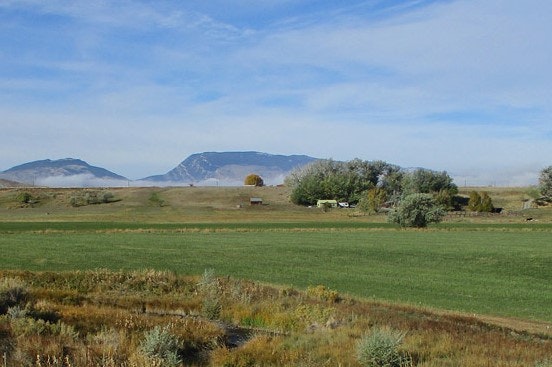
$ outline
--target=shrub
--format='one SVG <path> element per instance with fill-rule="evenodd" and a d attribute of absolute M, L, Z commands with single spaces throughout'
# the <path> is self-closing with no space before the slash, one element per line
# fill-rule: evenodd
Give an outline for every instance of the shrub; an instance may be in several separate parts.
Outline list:
<path fill-rule="evenodd" d="M 8 308 L 7 313 L 8 317 L 11 319 L 15 319 L 24 318 L 28 316 L 28 310 L 25 308 L 23 308 L 18 305 L 16 305 L 16 306 Z"/>
<path fill-rule="evenodd" d="M 480 212 L 489 212 L 487 213 L 493 212 L 494 208 L 491 197 L 485 192 L 483 192 L 481 196 Z"/>
<path fill-rule="evenodd" d="M 481 197 L 479 193 L 475 191 L 472 191 L 470 194 L 468 204 L 468 209 L 472 211 L 478 211 L 479 206 L 481 202 Z"/>
<path fill-rule="evenodd" d="M 332 210 L 332 205 L 328 202 L 323 202 L 320 207 L 322 211 L 322 212 L 326 213 Z"/>
<path fill-rule="evenodd" d="M 35 335 L 47 335 L 63 337 L 69 340 L 76 340 L 79 335 L 78 333 L 72 325 L 68 325 L 60 321 L 53 323 L 40 319 L 36 319 L 29 317 L 18 317 L 11 320 L 12 329 L 15 335 L 27 337 Z"/>
<path fill-rule="evenodd" d="M 552 166 L 548 166 L 550 167 L 545 168 L 540 172 L 539 181 L 539 188 L 541 195 L 545 196 L 546 197 L 552 197 Z"/>
<path fill-rule="evenodd" d="M 493 212 L 494 208 L 491 197 L 485 192 L 481 193 L 481 194 L 475 191 L 471 191 L 468 206 L 471 211 L 480 212 Z"/>
<path fill-rule="evenodd" d="M 434 194 L 434 197 L 437 203 L 438 204 L 447 210 L 450 210 L 455 208 L 455 196 L 453 191 L 445 189 L 444 189 Z"/>
<path fill-rule="evenodd" d="M 405 335 L 405 333 L 385 328 L 375 328 L 363 337 L 357 344 L 357 359 L 362 366 L 371 367 L 378 367 L 382 366 L 389 367 L 396 367 L 411 366 L 410 358 L 402 354 L 399 349 Z"/>
<path fill-rule="evenodd" d="M 32 318 L 24 317 L 26 318 L 20 318 L 12 319 L 11 325 L 13 331 L 16 336 L 28 337 L 34 335 L 38 335 L 51 334 L 49 328 L 50 324 L 40 319 L 36 320 Z"/>
<path fill-rule="evenodd" d="M 99 198 L 102 203 L 109 203 L 115 201 L 114 195 L 110 192 L 104 192 L 99 195 Z"/>
<path fill-rule="evenodd" d="M 148 358 L 157 363 L 161 362 L 161 365 L 169 367 L 173 366 L 177 366 L 180 364 L 181 360 L 178 354 L 179 342 L 177 338 L 169 332 L 167 327 L 157 326 L 151 330 L 146 332 L 143 340 L 140 344 L 140 351 Z"/>
<path fill-rule="evenodd" d="M 19 194 L 18 194 L 16 198 L 17 201 L 22 204 L 29 204 L 34 202 L 35 201 L 31 194 L 27 192 L 23 192 Z"/>
<path fill-rule="evenodd" d="M 222 310 L 222 307 L 219 298 L 219 285 L 213 269 L 206 269 L 199 284 L 198 285 L 203 296 L 202 309 L 202 314 L 207 318 L 213 320 L 218 319 Z"/>
<path fill-rule="evenodd" d="M 306 291 L 307 295 L 321 300 L 330 302 L 335 303 L 339 301 L 340 299 L 338 292 L 330 289 L 322 285 L 315 286 L 309 286 Z"/>
<path fill-rule="evenodd" d="M 165 206 L 165 201 L 158 195 L 160 194 L 156 192 L 152 192 L 149 198 L 150 203 L 151 203 L 156 206 L 162 207 Z"/>
<path fill-rule="evenodd" d="M 325 307 L 321 305 L 316 305 L 302 304 L 297 307 L 293 312 L 293 317 L 305 324 L 308 325 L 315 323 L 325 323 L 329 320 L 334 318 L 336 311 L 335 307 Z"/>
<path fill-rule="evenodd" d="M 11 278 L 4 278 L 0 280 L 0 314 L 5 314 L 9 308 L 16 306 L 25 306 L 25 304 L 28 300 L 29 296 L 27 291 L 24 286 L 22 282 L 17 279 Z"/>
<path fill-rule="evenodd" d="M 222 310 L 222 307 L 218 298 L 218 297 L 209 294 L 205 296 L 205 297 L 202 303 L 202 315 L 207 318 L 211 320 L 215 320 L 219 318 Z"/>
<path fill-rule="evenodd" d="M 435 223 L 440 222 L 445 213 L 443 209 L 435 200 L 431 194 L 423 194 L 417 193 L 406 196 L 399 204 L 397 208 L 389 213 L 388 220 L 393 223 L 397 223 L 403 227 L 414 227 L 421 228 L 425 227 L 430 223 Z"/>
<path fill-rule="evenodd" d="M 111 192 L 100 192 L 90 191 L 83 194 L 81 193 L 70 198 L 70 204 L 74 207 L 84 206 L 88 205 L 103 204 L 110 203 L 120 201 L 120 199 L 116 199 Z"/>
<path fill-rule="evenodd" d="M 217 280 L 216 278 L 214 269 L 209 268 L 211 269 L 205 269 L 201 279 L 199 283 L 198 284 L 199 287 L 202 292 L 207 292 L 217 288 L 218 287 Z"/>

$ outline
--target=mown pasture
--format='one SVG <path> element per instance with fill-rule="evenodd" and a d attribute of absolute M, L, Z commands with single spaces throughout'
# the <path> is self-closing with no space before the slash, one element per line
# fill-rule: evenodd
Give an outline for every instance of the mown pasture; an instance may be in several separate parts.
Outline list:
<path fill-rule="evenodd" d="M 489 191 L 495 203 L 504 208 L 503 216 L 453 217 L 426 230 L 403 230 L 385 222 L 385 216 L 364 216 L 353 210 L 333 210 L 325 213 L 315 208 L 303 208 L 289 204 L 289 193 L 286 187 L 184 188 L 73 189 L 21 188 L 0 190 L 0 269 L 65 271 L 104 268 L 116 270 L 149 269 L 169 270 L 184 275 L 201 274 L 206 268 L 213 268 L 218 274 L 304 288 L 311 285 L 322 284 L 355 296 L 454 311 L 552 322 L 552 247 L 550 240 L 552 229 L 552 212 L 549 208 L 520 210 L 534 194 L 532 189 L 517 188 L 474 188 Z M 95 192 L 110 192 L 116 200 L 108 204 L 74 207 L 72 201 Z M 248 198 L 263 197 L 265 205 L 253 207 L 248 205 Z M 21 193 L 30 193 L 33 203 L 20 203 Z M 461 194 L 468 195 L 471 188 L 461 189 Z M 537 219 L 527 223 L 527 217 Z"/>
<path fill-rule="evenodd" d="M 303 288 L 320 284 L 358 297 L 415 305 L 428 308 L 552 322 L 552 245 L 550 241 L 552 226 L 543 224 L 536 227 L 525 225 L 506 227 L 498 225 L 444 224 L 425 230 L 402 230 L 386 224 L 311 223 L 222 223 L 204 224 L 92 223 L 21 223 L 5 222 L 0 225 L 0 269 L 43 271 L 67 271 L 103 268 L 114 270 L 159 269 L 186 275 L 197 275 L 210 268 L 223 275 Z"/>

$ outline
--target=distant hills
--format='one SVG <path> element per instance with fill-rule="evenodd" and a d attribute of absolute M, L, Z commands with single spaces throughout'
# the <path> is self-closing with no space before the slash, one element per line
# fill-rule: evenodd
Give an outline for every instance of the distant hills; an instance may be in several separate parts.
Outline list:
<path fill-rule="evenodd" d="M 17 187 L 25 186 L 24 184 L 14 181 L 2 179 L 0 179 L 0 188 L 4 188 Z"/>
<path fill-rule="evenodd" d="M 61 187 L 91 187 L 110 186 L 114 187 L 131 185 L 136 186 L 173 186 L 194 184 L 195 185 L 219 185 L 224 186 L 241 185 L 246 175 L 253 172 L 263 177 L 265 184 L 277 184 L 282 183 L 284 179 L 294 168 L 305 165 L 317 159 L 303 155 L 275 155 L 258 152 L 205 152 L 191 155 L 183 161 L 176 167 L 165 174 L 150 176 L 134 181 L 103 168 L 90 165 L 86 162 L 79 159 L 69 158 L 57 160 L 41 160 L 18 165 L 0 173 L 0 187 L 14 187 L 19 185 Z"/>
<path fill-rule="evenodd" d="M 104 186 L 107 184 L 113 184 L 120 186 L 129 179 L 103 168 L 92 166 L 82 160 L 71 158 L 57 160 L 50 160 L 50 159 L 35 161 L 16 166 L 0 173 L 0 179 L 8 180 L 32 186 L 68 186 L 75 187 Z"/>

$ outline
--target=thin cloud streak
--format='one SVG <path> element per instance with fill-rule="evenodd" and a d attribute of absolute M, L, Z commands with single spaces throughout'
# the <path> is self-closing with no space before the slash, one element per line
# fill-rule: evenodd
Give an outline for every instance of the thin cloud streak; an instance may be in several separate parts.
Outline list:
<path fill-rule="evenodd" d="M 255 150 L 284 154 L 302 154 L 335 159 L 383 159 L 398 164 L 448 170 L 473 181 L 497 167 L 501 182 L 529 180 L 528 168 L 536 176 L 551 155 L 552 51 L 546 36 L 552 32 L 552 3 L 543 0 L 515 1 L 402 1 L 391 7 L 384 2 L 358 2 L 327 6 L 310 1 L 282 3 L 240 1 L 250 6 L 226 8 L 226 3 L 194 5 L 170 1 L 148 3 L 140 1 L 102 2 L 36 1 L 29 0 L 0 2 L 0 107 L 3 116 L 2 129 L 9 138 L 1 149 L 0 170 L 34 159 L 74 157 L 95 162 L 133 179 L 166 172 L 190 154 L 203 151 Z"/>

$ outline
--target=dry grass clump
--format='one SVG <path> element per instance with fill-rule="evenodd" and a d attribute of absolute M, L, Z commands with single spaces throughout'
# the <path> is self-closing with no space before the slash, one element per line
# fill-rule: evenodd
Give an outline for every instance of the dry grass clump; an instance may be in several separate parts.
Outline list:
<path fill-rule="evenodd" d="M 173 366 L 384 366 L 514 366 L 549 367 L 552 354 L 552 338 L 490 325 L 476 319 L 462 316 L 437 314 L 412 308 L 349 299 L 339 296 L 337 292 L 320 285 L 311 287 L 305 292 L 289 288 L 277 288 L 249 281 L 216 276 L 213 270 L 208 270 L 200 277 L 181 277 L 172 273 L 147 270 L 138 272 L 113 272 L 97 270 L 88 272 L 52 273 L 0 272 L 0 297 L 3 307 L 0 317 L 0 365 L 11 366 L 101 366 L 108 367 Z"/>
<path fill-rule="evenodd" d="M 316 286 L 309 286 L 306 291 L 307 295 L 321 300 L 330 302 L 335 303 L 339 301 L 340 299 L 338 292 L 334 290 L 328 288 L 323 285 L 318 285 Z"/>

